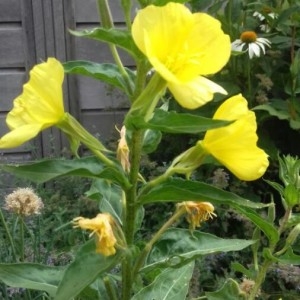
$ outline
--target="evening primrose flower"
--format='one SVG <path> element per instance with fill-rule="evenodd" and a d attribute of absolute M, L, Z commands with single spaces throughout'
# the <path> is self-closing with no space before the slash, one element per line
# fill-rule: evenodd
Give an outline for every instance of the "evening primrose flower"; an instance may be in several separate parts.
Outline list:
<path fill-rule="evenodd" d="M 271 46 L 271 42 L 267 39 L 258 37 L 256 33 L 253 31 L 246 31 L 241 34 L 240 38 L 234 41 L 231 45 L 231 47 L 232 51 L 236 51 L 239 52 L 244 51 L 248 51 L 250 59 L 254 57 L 259 57 L 263 54 L 265 54 L 265 48 Z"/>
<path fill-rule="evenodd" d="M 37 65 L 30 71 L 30 79 L 23 87 L 23 93 L 14 100 L 14 108 L 7 114 L 6 123 L 11 131 L 5 135 L 0 140 L 0 148 L 11 148 L 16 147 L 35 137 L 41 131 L 59 122 L 64 116 L 64 109 L 62 91 L 62 84 L 64 76 L 64 71 L 62 65 L 54 58 L 49 58 L 47 61 Z"/>
<path fill-rule="evenodd" d="M 188 8 L 181 4 L 169 2 L 166 6 L 159 6 L 150 5 L 139 11 L 132 25 L 132 35 L 136 44 L 149 60 L 153 67 L 166 82 L 167 86 L 181 106 L 190 109 L 194 109 L 199 107 L 212 99 L 214 93 L 219 93 L 226 94 L 226 91 L 220 86 L 203 76 L 213 74 L 219 71 L 227 62 L 230 56 L 230 41 L 229 36 L 222 31 L 220 22 L 207 14 L 203 13 L 192 13 Z"/>
<path fill-rule="evenodd" d="M 186 213 L 186 218 L 189 224 L 190 224 L 190 229 L 194 231 L 196 227 L 200 227 L 202 222 L 204 222 L 217 216 L 214 212 L 214 206 L 209 202 L 201 202 L 188 201 L 177 204 L 177 209 L 184 208 Z"/>
<path fill-rule="evenodd" d="M 91 219 L 87 218 L 79 217 L 73 219 L 74 228 L 79 227 L 85 229 L 92 230 L 90 236 L 95 235 L 96 239 L 96 252 L 104 255 L 105 256 L 110 256 L 115 254 L 116 252 L 115 246 L 117 242 L 116 238 L 113 231 L 113 226 L 116 224 L 113 218 L 110 214 L 104 213 L 99 213 L 96 217 Z"/>
<path fill-rule="evenodd" d="M 213 119 L 228 120 L 236 120 L 227 126 L 209 130 L 206 133 L 203 140 L 198 142 L 197 145 L 203 148 L 208 153 L 229 169 L 238 179 L 249 181 L 258 179 L 264 174 L 269 164 L 267 154 L 257 146 L 257 142 L 258 138 L 256 132 L 257 127 L 255 114 L 248 109 L 246 99 L 240 94 L 228 99 L 219 107 L 214 115 Z"/>
<path fill-rule="evenodd" d="M 70 142 L 72 152 L 76 155 L 80 142 L 85 145 L 100 158 L 108 164 L 113 164 L 110 160 L 106 159 L 100 151 L 107 151 L 103 144 L 88 132 L 83 127 L 75 118 L 68 113 L 64 111 L 62 85 L 64 78 L 64 70 L 62 64 L 54 58 L 48 58 L 47 62 L 36 65 L 30 72 L 30 79 L 23 87 L 23 93 L 14 100 L 13 109 L 7 114 L 6 123 L 11 131 L 5 135 L 0 140 L 0 148 L 12 148 L 17 147 L 37 136 L 39 132 L 54 125 L 63 131 L 67 136 Z"/>

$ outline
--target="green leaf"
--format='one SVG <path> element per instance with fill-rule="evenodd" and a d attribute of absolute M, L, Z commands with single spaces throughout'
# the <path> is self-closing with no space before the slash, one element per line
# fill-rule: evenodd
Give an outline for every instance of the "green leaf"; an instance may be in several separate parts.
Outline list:
<path fill-rule="evenodd" d="M 147 130 L 145 131 L 143 139 L 143 144 L 142 149 L 143 153 L 149 154 L 155 151 L 161 140 L 162 135 L 160 131 L 147 129 L 149 130 Z"/>
<path fill-rule="evenodd" d="M 259 215 L 254 211 L 251 209 L 244 207 L 244 208 L 237 204 L 231 204 L 232 207 L 240 213 L 242 214 L 252 221 L 261 231 L 265 233 L 271 244 L 276 244 L 279 239 L 278 229 L 276 228 L 272 222 L 270 222 Z"/>
<path fill-rule="evenodd" d="M 168 268 L 162 271 L 155 279 L 151 284 L 141 290 L 130 299 L 132 300 L 146 300 L 144 299 L 166 300 L 185 299 L 188 292 L 189 286 L 189 282 L 193 272 L 194 266 L 194 262 L 190 262 L 190 263 L 180 268 L 176 269 L 172 268 Z"/>
<path fill-rule="evenodd" d="M 51 296 L 53 297 L 55 294 L 60 281 L 63 276 L 64 270 L 62 268 L 46 266 L 38 264 L 30 263 L 18 263 L 14 264 L 0 264 L 0 280 L 9 286 L 30 289 L 45 291 Z"/>
<path fill-rule="evenodd" d="M 120 187 L 107 180 L 103 179 L 95 179 L 92 184 L 90 190 L 85 193 L 86 196 L 99 201 L 99 207 L 101 212 L 110 213 L 117 221 L 118 219 L 119 224 L 122 224 L 122 210 L 123 206 L 122 199 L 122 191 Z"/>
<path fill-rule="evenodd" d="M 141 192 L 141 194 L 138 199 L 142 204 L 158 202 L 171 202 L 194 201 L 208 201 L 215 205 L 226 204 L 233 208 L 248 218 L 265 233 L 271 242 L 277 242 L 279 238 L 278 232 L 272 223 L 258 215 L 253 209 L 261 209 L 269 206 L 269 204 L 256 203 L 229 192 L 223 190 L 202 182 L 192 181 L 175 178 L 171 178 L 151 189 L 146 193 Z M 147 189 L 146 185 L 145 189 Z"/>
<path fill-rule="evenodd" d="M 243 198 L 233 193 L 229 192 L 223 190 L 208 184 L 202 182 L 187 180 L 176 178 L 170 178 L 165 181 L 159 185 L 154 187 L 145 193 L 144 194 L 142 190 L 138 200 L 141 204 L 145 204 L 159 202 L 170 202 L 193 201 L 208 201 L 214 204 L 218 204 L 239 205 L 243 207 L 247 207 L 257 209 L 264 208 L 268 206 L 268 204 L 256 203 L 249 200 Z M 147 184 L 144 189 L 147 190 Z"/>
<path fill-rule="evenodd" d="M 109 270 L 119 263 L 121 258 L 121 252 L 118 252 L 114 255 L 106 257 L 100 254 L 96 253 L 95 245 L 95 241 L 91 239 L 79 250 L 73 262 L 69 266 L 66 270 L 62 279 L 60 283 L 56 294 L 54 300 L 61 300 L 72 299 L 76 296 L 95 280 L 99 276 L 103 273 Z"/>
<path fill-rule="evenodd" d="M 87 61 L 70 61 L 63 64 L 65 72 L 71 74 L 78 74 L 83 75 L 97 79 L 107 83 L 122 90 L 127 94 L 129 94 L 126 83 L 123 77 L 118 68 L 115 64 L 111 64 L 107 63 L 101 64 L 93 62 Z M 135 73 L 126 67 L 125 69 L 128 75 L 131 80 L 131 86 L 133 86 L 135 78 Z"/>
<path fill-rule="evenodd" d="M 279 263 L 285 264 L 300 265 L 300 255 L 298 255 L 294 253 L 292 248 L 290 246 L 287 251 L 281 256 L 276 258 Z"/>
<path fill-rule="evenodd" d="M 0 165 L 0 168 L 5 171 L 12 173 L 17 176 L 32 180 L 34 182 L 41 183 L 58 178 L 62 176 L 77 176 L 95 178 L 103 178 L 117 182 L 124 187 L 129 186 L 129 183 L 123 172 L 120 168 L 109 167 L 103 164 L 100 160 L 92 156 L 69 160 L 65 159 L 47 159 L 35 162 L 27 163 L 21 165 L 19 164 L 14 164 Z"/>
<path fill-rule="evenodd" d="M 285 228 L 288 228 L 293 227 L 300 223 L 300 213 L 292 213 L 289 218 L 287 223 L 286 224 Z"/>
<path fill-rule="evenodd" d="M 215 120 L 196 115 L 185 113 L 178 113 L 173 111 L 169 112 L 165 111 L 161 109 L 156 109 L 154 113 L 153 117 L 146 123 L 142 117 L 134 116 L 128 119 L 129 124 L 126 125 L 138 128 L 158 130 L 163 132 L 174 133 L 185 133 L 196 134 L 207 131 L 208 129 L 212 129 L 225 126 L 233 122 L 231 121 Z"/>
<path fill-rule="evenodd" d="M 206 292 L 205 295 L 206 296 L 208 300 L 220 300 L 229 299 L 240 300 L 244 300 L 246 299 L 246 295 L 239 288 L 239 286 L 237 282 L 230 278 L 228 279 L 227 279 L 225 283 L 220 290 L 213 292 Z"/>
<path fill-rule="evenodd" d="M 274 262 L 278 262 L 282 264 L 286 264 L 291 265 L 289 264 L 295 265 L 299 265 L 300 263 L 300 256 L 294 253 L 292 248 L 290 247 L 289 247 L 286 252 L 282 255 L 278 257 L 273 255 L 268 248 L 264 249 L 263 252 L 263 256 L 268 259 L 273 261 Z"/>
<path fill-rule="evenodd" d="M 100 28 L 96 28 L 89 30 L 77 31 L 69 30 L 71 34 L 75 36 L 88 38 L 96 40 L 113 44 L 125 50 L 135 58 L 139 58 L 143 57 L 143 55 L 135 44 L 132 37 L 130 32 L 127 30 L 118 29 L 114 28 L 107 29 L 99 27 Z"/>
<path fill-rule="evenodd" d="M 187 263 L 201 256 L 219 252 L 240 251 L 256 242 L 252 240 L 232 239 L 223 239 L 210 234 L 199 231 L 193 231 L 193 233 L 187 229 L 172 228 L 166 231 L 154 246 L 147 259 L 147 265 L 141 270 L 147 272 L 157 268 L 178 267 Z"/>

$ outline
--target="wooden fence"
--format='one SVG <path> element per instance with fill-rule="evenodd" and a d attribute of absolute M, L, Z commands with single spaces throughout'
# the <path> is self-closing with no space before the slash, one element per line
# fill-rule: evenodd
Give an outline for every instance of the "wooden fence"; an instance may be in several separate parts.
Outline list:
<path fill-rule="evenodd" d="M 13 99 L 22 92 L 22 84 L 28 80 L 28 72 L 33 65 L 53 56 L 63 62 L 80 59 L 101 62 L 113 62 L 107 46 L 95 41 L 71 36 L 67 29 L 74 29 L 79 30 L 96 27 L 99 23 L 96 0 L 0 0 L 0 137 L 8 131 L 5 121 L 6 114 L 12 107 Z M 123 94 L 96 80 L 79 76 L 69 75 L 66 79 L 64 85 L 64 94 L 65 108 L 83 124 L 92 134 L 99 135 L 102 140 L 107 140 L 114 132 L 115 124 L 120 124 L 128 105 L 126 98 Z M 63 149 L 68 146 L 67 142 L 58 130 L 51 128 L 43 132 L 31 142 L 15 149 L 1 151 L 1 159 L 11 161 L 21 161 L 60 154 Z M 109 2 L 112 7 L 113 17 L 116 26 L 122 27 L 124 23 L 119 4 L 119 0 L 110 0 Z M 127 66 L 131 66 L 132 62 L 127 55 L 122 54 L 123 63 Z"/>

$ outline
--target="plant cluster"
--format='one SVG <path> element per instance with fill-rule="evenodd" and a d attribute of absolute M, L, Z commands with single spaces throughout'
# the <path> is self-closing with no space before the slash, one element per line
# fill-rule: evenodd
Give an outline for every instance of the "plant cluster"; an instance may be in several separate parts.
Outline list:
<path fill-rule="evenodd" d="M 37 136 L 44 129 L 55 126 L 65 134 L 69 141 L 73 158 L 51 158 L 23 164 L 2 164 L 2 170 L 27 178 L 38 184 L 66 177 L 78 177 L 84 187 L 84 209 L 68 214 L 66 202 L 54 194 L 49 201 L 58 205 L 51 210 L 62 223 L 53 232 L 77 232 L 70 258 L 65 260 L 64 266 L 52 266 L 40 260 L 26 260 L 25 232 L 31 233 L 25 220 L 28 215 L 40 214 L 42 207 L 47 208 L 32 189 L 20 188 L 6 196 L 6 208 L 16 214 L 19 237 L 16 242 L 2 212 L 1 219 L 9 245 L 11 261 L 0 264 L 0 280 L 7 286 L 23 290 L 25 298 L 64 300 L 69 299 L 108 299 L 112 300 L 167 299 L 269 299 L 273 297 L 290 299 L 299 293 L 297 282 L 282 279 L 288 265 L 296 275 L 300 261 L 299 235 L 300 231 L 300 214 L 297 209 L 300 204 L 300 160 L 292 153 L 278 154 L 277 140 L 266 136 L 275 117 L 288 123 L 288 128 L 298 133 L 299 127 L 297 98 L 300 91 L 299 14 L 299 1 L 244 2 L 240 0 L 230 1 L 191 1 L 187 6 L 183 1 L 139 0 L 139 9 L 132 18 L 132 0 L 120 0 L 127 28 L 116 28 L 113 23 L 108 0 L 97 0 L 101 26 L 92 30 L 70 31 L 73 35 L 107 43 L 115 60 L 114 64 L 85 61 L 72 61 L 62 63 L 52 56 L 32 68 L 29 81 L 24 85 L 22 94 L 16 98 L 6 120 L 9 130 L 0 140 L 0 149 L 17 147 Z M 90 133 L 64 108 L 62 86 L 66 74 L 79 74 L 96 78 L 120 90 L 128 97 L 130 104 L 116 147 L 110 148 Z M 189 136 L 174 155 L 171 150 L 162 160 L 152 163 L 144 157 L 153 157 L 165 135 Z M 118 51 L 121 47 L 135 60 L 136 70 L 129 69 L 124 66 Z M 267 289 L 274 269 L 278 277 L 278 292 Z M 283 208 L 279 211 L 270 195 L 276 193 Z M 277 178 L 267 176 L 270 163 L 270 169 L 276 170 Z M 90 155 L 80 156 L 79 147 L 87 149 Z M 33 242 L 40 247 L 39 241 L 32 235 Z M 5 297 L 9 300 L 9 289 L 5 289 Z M 243 230 L 237 230 L 237 224 L 243 225 Z"/>

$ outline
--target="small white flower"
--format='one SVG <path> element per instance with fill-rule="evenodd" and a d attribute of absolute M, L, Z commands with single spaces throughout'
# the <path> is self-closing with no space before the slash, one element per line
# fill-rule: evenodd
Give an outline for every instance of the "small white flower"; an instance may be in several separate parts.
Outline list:
<path fill-rule="evenodd" d="M 253 31 L 246 31 L 241 34 L 240 38 L 234 41 L 231 45 L 232 52 L 233 51 L 241 52 L 244 51 L 248 51 L 250 59 L 251 59 L 256 56 L 256 57 L 260 57 L 261 53 L 265 54 L 265 47 L 271 47 L 271 43 L 268 39 L 264 38 L 260 38 L 256 36 L 258 35 Z"/>
<path fill-rule="evenodd" d="M 253 14 L 253 16 L 259 19 L 263 24 L 259 25 L 259 28 L 264 32 L 270 32 L 271 28 L 269 24 L 268 24 L 270 19 L 274 19 L 278 18 L 278 14 L 267 9 L 266 10 L 263 14 L 256 11 Z M 266 20 L 266 15 L 269 18 L 267 19 Z"/>

